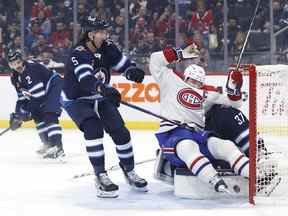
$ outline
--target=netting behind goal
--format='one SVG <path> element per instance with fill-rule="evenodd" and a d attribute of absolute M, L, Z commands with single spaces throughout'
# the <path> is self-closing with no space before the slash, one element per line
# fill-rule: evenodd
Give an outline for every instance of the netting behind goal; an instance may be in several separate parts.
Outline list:
<path fill-rule="evenodd" d="M 279 200 L 288 200 L 288 66 L 284 65 L 276 65 L 260 66 L 246 65 L 249 75 L 249 132 L 250 151 L 249 155 L 250 159 L 249 201 L 253 203 L 258 201 L 274 199 L 276 203 Z"/>

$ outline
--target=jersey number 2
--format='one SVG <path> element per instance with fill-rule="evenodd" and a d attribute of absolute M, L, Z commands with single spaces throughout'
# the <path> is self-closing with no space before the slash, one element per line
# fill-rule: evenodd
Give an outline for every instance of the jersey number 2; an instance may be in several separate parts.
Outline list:
<path fill-rule="evenodd" d="M 238 125 L 241 125 L 246 121 L 242 112 L 239 112 L 238 114 L 234 116 L 234 119 L 237 121 Z"/>
<path fill-rule="evenodd" d="M 32 81 L 30 76 L 26 76 L 25 78 L 28 84 L 30 85 L 32 82 Z"/>

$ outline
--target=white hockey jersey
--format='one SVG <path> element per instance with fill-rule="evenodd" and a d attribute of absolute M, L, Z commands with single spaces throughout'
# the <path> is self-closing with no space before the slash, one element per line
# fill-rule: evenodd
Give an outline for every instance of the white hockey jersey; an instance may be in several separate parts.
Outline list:
<path fill-rule="evenodd" d="M 205 112 L 214 104 L 222 104 L 237 107 L 241 106 L 241 100 L 236 102 L 234 101 L 230 101 L 227 95 L 221 94 L 217 92 L 206 92 L 204 97 L 204 90 L 194 88 L 189 85 L 179 76 L 171 69 L 167 68 L 168 63 L 162 51 L 158 51 L 151 54 L 149 68 L 151 73 L 155 80 L 160 86 L 160 114 L 167 119 L 176 121 L 187 124 L 197 130 L 203 130 L 205 126 Z M 160 128 L 157 133 L 166 132 L 178 126 L 165 121 L 161 121 Z"/>

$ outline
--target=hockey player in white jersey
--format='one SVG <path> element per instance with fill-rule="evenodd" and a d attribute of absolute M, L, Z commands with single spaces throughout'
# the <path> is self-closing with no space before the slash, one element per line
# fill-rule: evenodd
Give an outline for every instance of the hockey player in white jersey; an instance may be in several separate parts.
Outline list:
<path fill-rule="evenodd" d="M 160 128 L 156 134 L 161 149 L 165 156 L 171 164 L 177 167 L 182 167 L 190 169 L 192 173 L 202 181 L 212 186 L 218 192 L 230 192 L 226 184 L 213 167 L 210 161 L 215 159 L 227 161 L 236 174 L 246 177 L 249 175 L 249 159 L 239 151 L 233 142 L 217 138 L 212 132 L 204 131 L 204 127 L 205 119 L 204 115 L 206 110 L 213 104 L 223 104 L 235 107 L 241 106 L 241 100 L 232 100 L 229 96 L 215 92 L 206 91 L 211 88 L 205 85 L 205 72 L 203 68 L 194 64 L 187 66 L 182 74 L 177 73 L 167 66 L 172 63 L 187 64 L 190 58 L 197 57 L 197 50 L 193 44 L 183 50 L 171 48 L 166 48 L 162 51 L 152 53 L 150 60 L 150 70 L 154 78 L 160 87 L 160 109 L 161 115 L 168 119 L 183 123 L 183 128 L 164 121 L 160 122 Z M 240 80 L 232 80 L 232 87 L 239 88 L 243 83 L 236 83 Z"/>

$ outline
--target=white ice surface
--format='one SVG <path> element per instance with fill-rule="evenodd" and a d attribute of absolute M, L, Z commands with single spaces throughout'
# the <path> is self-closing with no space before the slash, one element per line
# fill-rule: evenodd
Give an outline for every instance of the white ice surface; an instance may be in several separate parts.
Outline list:
<path fill-rule="evenodd" d="M 149 181 L 149 192 L 144 194 L 131 191 L 125 183 L 122 174 L 119 170 L 109 172 L 111 179 L 120 186 L 120 197 L 115 199 L 100 199 L 96 197 L 96 191 L 94 187 L 94 177 L 90 176 L 74 179 L 73 176 L 92 171 L 91 167 L 85 153 L 82 136 L 78 130 L 64 130 L 63 135 L 64 146 L 67 156 L 67 163 L 58 163 L 51 161 L 45 161 L 37 156 L 35 152 L 40 146 L 40 142 L 35 130 L 29 129 L 20 129 L 12 133 L 11 131 L 0 137 L 0 216 L 65 216 L 80 216 L 131 215 L 135 216 L 144 215 L 179 215 L 200 216 L 204 215 L 219 216 L 227 215 L 232 216 L 263 216 L 274 215 L 280 216 L 288 215 L 288 206 L 284 204 L 260 204 L 252 207 L 246 200 L 193 200 L 174 197 L 172 187 L 153 179 L 153 162 L 149 162 L 137 166 L 138 173 Z M 147 159 L 154 158 L 157 144 L 152 131 L 131 131 L 136 162 Z M 108 168 L 117 163 L 114 145 L 106 134 L 105 139 L 106 167 Z"/>

